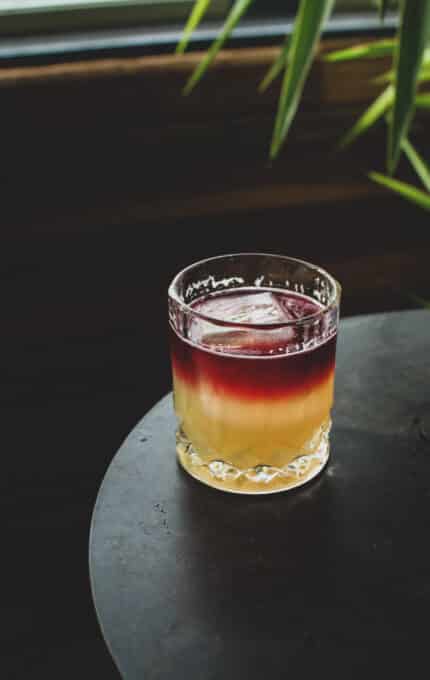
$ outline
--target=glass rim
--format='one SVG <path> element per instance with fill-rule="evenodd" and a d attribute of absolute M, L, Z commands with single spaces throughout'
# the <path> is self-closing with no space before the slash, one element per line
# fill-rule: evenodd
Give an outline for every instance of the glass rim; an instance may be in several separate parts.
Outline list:
<path fill-rule="evenodd" d="M 331 310 L 339 306 L 342 288 L 339 282 L 323 268 L 302 259 L 272 253 L 254 252 L 240 252 L 215 256 L 197 261 L 185 267 L 175 275 L 168 288 L 168 297 L 174 301 L 182 310 L 214 325 L 246 329 L 267 330 L 274 330 L 308 323 L 319 318 Z M 208 263 L 233 257 L 237 258 L 256 257 L 267 257 L 296 263 L 307 267 L 326 278 L 331 283 L 332 287 L 328 302 L 315 312 L 301 318 L 282 322 L 266 323 L 252 323 L 229 321 L 215 316 L 202 313 L 181 299 L 176 290 L 177 285 L 181 277 L 194 268 Z M 259 290 L 257 284 L 254 289 Z"/>

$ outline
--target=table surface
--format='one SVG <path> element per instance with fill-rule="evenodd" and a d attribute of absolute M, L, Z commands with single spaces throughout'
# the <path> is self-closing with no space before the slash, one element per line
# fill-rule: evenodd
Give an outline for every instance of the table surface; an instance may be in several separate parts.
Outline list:
<path fill-rule="evenodd" d="M 170 394 L 155 406 L 132 431 L 113 460 L 100 489 L 94 511 L 90 539 L 90 571 L 94 601 L 104 637 L 123 678 L 127 680 L 205 679 L 212 680 L 285 678 L 290 671 L 300 678 L 313 678 L 316 673 L 342 679 L 366 672 L 375 678 L 377 668 L 383 668 L 383 678 L 396 671 L 415 673 L 428 666 L 426 622 L 430 606 L 430 314 L 427 310 L 350 318 L 341 323 L 338 350 L 332 457 L 327 469 L 314 481 L 297 490 L 266 497 L 235 496 L 211 490 L 183 473 L 176 462 L 174 448 L 174 416 Z"/>

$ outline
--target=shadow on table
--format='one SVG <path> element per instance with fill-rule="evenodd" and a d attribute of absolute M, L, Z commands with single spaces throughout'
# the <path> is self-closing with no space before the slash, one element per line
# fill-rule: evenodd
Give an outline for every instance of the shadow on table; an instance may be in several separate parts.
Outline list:
<path fill-rule="evenodd" d="M 406 644 L 411 645 L 411 626 L 415 637 L 414 648 L 421 649 L 422 630 L 414 624 L 417 602 L 413 595 L 408 554 L 422 553 L 424 548 L 418 548 L 416 532 L 405 526 L 401 497 L 409 497 L 408 511 L 417 514 L 424 486 L 420 484 L 413 496 L 413 488 L 416 484 L 410 436 L 397 441 L 391 470 L 387 473 L 387 456 L 394 451 L 394 437 L 359 434 L 360 448 L 351 431 L 337 432 L 338 451 L 324 473 L 306 486 L 290 492 L 264 497 L 240 497 L 209 490 L 183 473 L 182 498 L 183 511 L 192 534 L 187 543 L 187 554 L 194 556 L 189 565 L 189 576 L 193 581 L 193 610 L 211 638 L 219 637 L 226 668 L 237 668 L 254 676 L 256 669 L 276 675 L 279 671 L 279 648 L 284 649 L 285 670 L 300 668 L 305 673 L 317 673 L 323 668 L 344 673 L 352 662 L 363 671 L 378 663 L 407 665 Z M 400 644 L 393 650 L 393 640 Z"/>

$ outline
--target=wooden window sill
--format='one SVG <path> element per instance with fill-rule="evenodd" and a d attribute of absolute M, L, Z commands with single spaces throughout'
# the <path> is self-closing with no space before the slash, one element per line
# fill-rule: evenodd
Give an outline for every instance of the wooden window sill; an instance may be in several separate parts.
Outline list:
<path fill-rule="evenodd" d="M 180 58 L 172 55 L 94 60 L 38 66 L 24 66 L 0 70 L 3 126 L 10 131 L 3 148 L 3 167 L 8 167 L 7 182 L 10 188 L 6 202 L 9 228 L 33 228 L 46 230 L 95 229 L 119 223 L 150 224 L 184 218 L 284 209 L 291 205 L 355 201 L 364 197 L 387 196 L 366 179 L 367 170 L 384 166 L 385 128 L 379 127 L 343 153 L 334 153 L 338 139 L 379 91 L 371 81 L 388 67 L 387 60 L 365 60 L 330 65 L 321 58 L 322 53 L 357 42 L 349 38 L 325 41 L 311 72 L 302 102 L 285 149 L 272 168 L 268 168 L 267 155 L 279 89 L 277 83 L 261 96 L 256 88 L 278 51 L 272 47 L 225 50 L 193 94 L 185 98 L 181 93 L 182 85 L 202 54 L 192 53 Z M 24 184 L 29 200 L 24 203 L 18 197 Z"/>

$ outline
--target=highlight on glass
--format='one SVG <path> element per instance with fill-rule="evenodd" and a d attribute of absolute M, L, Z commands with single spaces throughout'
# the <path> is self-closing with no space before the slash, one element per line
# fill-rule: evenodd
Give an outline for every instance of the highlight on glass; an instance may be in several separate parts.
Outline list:
<path fill-rule="evenodd" d="M 336 345 L 341 289 L 336 280 L 324 270 L 310 263 L 278 255 L 243 253 L 211 258 L 191 265 L 178 274 L 169 287 L 169 320 L 175 409 L 179 424 L 176 436 L 176 450 L 181 466 L 195 478 L 214 488 L 236 493 L 267 494 L 297 487 L 315 477 L 327 463 L 329 456 L 330 413 L 333 402 Z"/>

